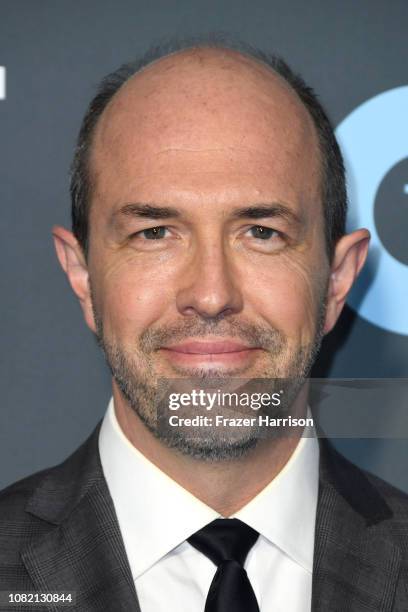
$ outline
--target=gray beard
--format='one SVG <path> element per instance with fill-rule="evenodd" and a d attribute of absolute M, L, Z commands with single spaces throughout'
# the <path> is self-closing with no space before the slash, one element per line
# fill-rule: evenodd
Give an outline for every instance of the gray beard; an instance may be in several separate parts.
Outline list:
<path fill-rule="evenodd" d="M 135 362 L 134 354 L 105 338 L 101 318 L 94 312 L 97 341 L 102 350 L 113 377 L 128 404 L 148 429 L 160 442 L 190 458 L 208 462 L 233 460 L 245 456 L 257 446 L 260 440 L 265 438 L 265 429 L 256 424 L 243 427 L 172 427 L 168 425 L 169 408 L 168 397 L 177 387 L 177 381 L 158 379 L 148 355 L 171 338 L 172 342 L 190 337 L 203 337 L 207 335 L 234 336 L 248 341 L 250 345 L 267 346 L 270 363 L 257 377 L 255 381 L 246 381 L 257 392 L 256 382 L 260 379 L 264 391 L 267 383 L 269 393 L 283 388 L 285 401 L 276 407 L 261 408 L 256 414 L 276 418 L 288 416 L 290 408 L 309 374 L 321 344 L 326 308 L 324 301 L 317 316 L 315 337 L 309 345 L 300 347 L 296 353 L 287 356 L 287 341 L 285 336 L 277 330 L 229 321 L 226 328 L 224 320 L 203 321 L 197 319 L 168 329 L 148 330 L 140 337 L 137 354 L 142 367 Z M 201 386 L 214 388 L 220 384 L 228 387 L 228 380 L 233 381 L 234 372 L 225 373 L 216 369 L 203 371 L 196 368 L 179 370 L 174 372 L 180 375 L 183 392 L 197 388 L 197 380 L 202 382 Z M 234 409 L 215 406 L 210 416 L 221 415 L 231 417 L 254 416 L 252 409 Z M 191 417 L 197 414 L 189 407 L 183 416 Z M 282 432 L 271 436 L 286 435 Z M 234 377 L 239 379 L 239 371 Z"/>

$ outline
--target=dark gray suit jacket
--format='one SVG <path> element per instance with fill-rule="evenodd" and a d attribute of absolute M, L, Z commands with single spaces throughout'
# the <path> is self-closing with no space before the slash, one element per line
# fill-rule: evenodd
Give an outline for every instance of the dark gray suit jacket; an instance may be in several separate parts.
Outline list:
<path fill-rule="evenodd" d="M 136 593 L 112 502 L 102 470 L 98 450 L 99 424 L 82 446 L 60 465 L 33 475 L 5 489 L 0 495 L 0 590 L 53 592 L 76 591 L 76 604 L 67 609 L 84 612 L 101 612 L 140 611 Z M 408 612 L 408 496 L 356 467 L 335 451 L 327 441 L 320 440 L 321 451 L 319 497 L 317 513 L 312 598 L 312 612 Z M 55 611 L 65 609 L 51 604 L 46 607 L 20 608 Z M 5 608 L 11 612 L 19 608 Z"/>

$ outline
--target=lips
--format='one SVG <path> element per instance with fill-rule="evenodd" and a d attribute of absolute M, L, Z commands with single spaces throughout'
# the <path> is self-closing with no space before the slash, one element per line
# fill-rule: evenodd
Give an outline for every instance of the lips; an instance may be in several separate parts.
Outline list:
<path fill-rule="evenodd" d="M 231 341 L 188 341 L 175 345 L 164 347 L 167 350 L 185 354 L 208 355 L 212 354 L 216 355 L 228 353 L 236 353 L 253 349 L 255 347 L 250 347 L 244 344 Z"/>
<path fill-rule="evenodd" d="M 240 342 L 226 339 L 224 340 L 191 340 L 160 348 L 160 351 L 167 361 L 177 367 L 187 370 L 192 367 L 197 367 L 201 369 L 206 369 L 219 368 L 225 371 L 240 369 L 250 367 L 257 358 L 259 349 L 258 347 L 252 347 Z"/>

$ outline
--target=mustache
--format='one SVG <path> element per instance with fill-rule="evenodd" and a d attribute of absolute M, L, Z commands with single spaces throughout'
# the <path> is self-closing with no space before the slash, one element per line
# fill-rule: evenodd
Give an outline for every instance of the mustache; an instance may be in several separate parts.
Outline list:
<path fill-rule="evenodd" d="M 230 318 L 231 319 L 214 320 L 188 319 L 166 326 L 151 327 L 144 331 L 139 338 L 140 348 L 145 352 L 153 352 L 170 343 L 180 342 L 192 338 L 199 338 L 211 336 L 216 336 L 238 339 L 251 347 L 261 348 L 273 352 L 280 352 L 286 344 L 286 336 L 278 329 L 251 323 L 241 320 Z"/>

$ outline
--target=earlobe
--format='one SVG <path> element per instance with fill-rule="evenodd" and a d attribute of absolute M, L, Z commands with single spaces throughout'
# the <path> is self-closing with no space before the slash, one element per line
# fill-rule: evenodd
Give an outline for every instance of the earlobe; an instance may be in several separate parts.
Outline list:
<path fill-rule="evenodd" d="M 52 232 L 57 256 L 61 266 L 66 274 L 70 284 L 74 292 L 78 298 L 87 324 L 94 333 L 96 329 L 93 313 L 90 289 L 88 268 L 84 254 L 76 238 L 71 232 L 60 226 L 54 226 Z"/>
<path fill-rule="evenodd" d="M 326 317 L 324 332 L 326 335 L 332 329 L 337 321 L 344 306 L 347 296 L 360 272 L 366 260 L 370 237 L 368 230 L 364 229 L 360 229 L 344 236 L 339 240 L 336 246 L 331 269 L 330 280 L 328 290 Z"/>

